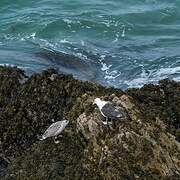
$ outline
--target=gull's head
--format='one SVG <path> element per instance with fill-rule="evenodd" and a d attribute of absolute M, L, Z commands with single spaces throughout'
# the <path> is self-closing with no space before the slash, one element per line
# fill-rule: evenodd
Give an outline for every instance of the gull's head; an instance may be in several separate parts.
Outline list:
<path fill-rule="evenodd" d="M 68 120 L 63 120 L 64 125 L 66 126 L 69 122 Z"/>
<path fill-rule="evenodd" d="M 93 104 L 97 104 L 98 105 L 101 101 L 101 99 L 100 98 L 96 98 L 96 100 L 95 98 Z"/>
<path fill-rule="evenodd" d="M 101 99 L 99 98 L 95 98 L 94 102 L 92 103 L 95 104 L 98 106 L 100 103 L 101 105 Z"/>
<path fill-rule="evenodd" d="M 100 110 L 107 102 L 102 100 L 99 98 L 95 98 L 94 102 L 92 103 L 95 104 L 99 107 Z"/>

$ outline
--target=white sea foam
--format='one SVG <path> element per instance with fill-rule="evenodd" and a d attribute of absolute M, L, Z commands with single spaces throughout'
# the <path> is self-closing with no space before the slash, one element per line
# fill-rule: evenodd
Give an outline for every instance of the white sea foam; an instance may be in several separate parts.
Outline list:
<path fill-rule="evenodd" d="M 16 65 L 7 63 L 1 63 L 0 66 L 4 66 L 13 67 L 18 67 Z"/>
<path fill-rule="evenodd" d="M 47 47 L 50 47 L 52 49 L 57 49 L 58 44 L 56 43 L 54 43 L 54 44 L 48 41 L 49 40 L 42 39 L 38 39 L 40 47 L 50 49 Z"/>
<path fill-rule="evenodd" d="M 113 71 L 107 71 L 106 74 L 105 79 L 112 80 L 116 80 L 121 74 L 122 73 L 116 70 L 111 70 Z"/>
<path fill-rule="evenodd" d="M 84 46 L 85 46 L 85 43 L 82 39 L 81 41 L 81 45 Z"/>
<path fill-rule="evenodd" d="M 101 64 L 103 62 L 106 56 L 107 55 L 101 55 L 99 61 Z"/>
<path fill-rule="evenodd" d="M 105 78 L 107 80 L 116 80 L 116 78 L 117 78 L 122 74 L 118 74 L 116 75 L 105 75 L 104 79 Z"/>
<path fill-rule="evenodd" d="M 101 68 L 102 71 L 106 71 L 113 65 L 108 65 L 105 63 L 101 62 L 102 67 Z"/>
<path fill-rule="evenodd" d="M 64 19 L 63 20 L 64 22 L 70 25 L 71 24 L 80 24 L 82 23 L 78 20 Z"/>
<path fill-rule="evenodd" d="M 0 66 L 11 67 L 17 67 L 17 68 L 26 70 L 30 67 L 22 66 L 18 66 L 14 64 L 5 63 L 1 63 Z"/>
<path fill-rule="evenodd" d="M 25 39 L 23 37 L 19 40 L 24 41 L 25 41 Z"/>
<path fill-rule="evenodd" d="M 74 22 L 72 20 L 68 19 L 63 19 L 64 22 L 68 24 L 72 24 Z"/>
<path fill-rule="evenodd" d="M 113 70 L 113 68 L 112 64 L 110 64 L 108 65 L 105 61 L 106 55 L 101 55 L 99 61 L 101 65 L 101 70 L 104 74 L 104 79 L 108 81 L 106 82 L 110 84 L 110 85 L 114 85 L 111 83 L 114 82 L 121 74 L 121 72 L 116 71 L 118 70 Z M 108 53 L 110 52 L 106 52 L 104 53 Z"/>
<path fill-rule="evenodd" d="M 113 42 L 117 42 L 118 40 L 118 39 L 117 37 L 114 41 L 113 39 Z"/>
<path fill-rule="evenodd" d="M 177 76 L 172 78 L 172 79 L 178 81 L 180 81 L 180 67 L 169 67 L 167 68 L 161 68 L 155 71 L 155 70 L 148 71 L 148 73 L 143 70 L 142 69 L 142 73 L 139 76 L 139 77 L 129 80 L 126 80 L 122 83 L 125 84 L 130 88 L 135 87 L 141 87 L 145 84 L 150 83 L 158 83 L 159 80 L 167 78 L 170 78 L 175 75 Z M 121 81 L 120 81 L 121 83 L 123 82 Z"/>
<path fill-rule="evenodd" d="M 78 58 L 87 59 L 89 58 L 85 55 L 81 53 L 76 53 L 73 55 L 80 57 Z"/>
<path fill-rule="evenodd" d="M 34 39 L 35 39 L 36 33 L 35 32 L 31 34 L 30 37 Z"/>
<path fill-rule="evenodd" d="M 129 88 L 136 87 L 142 87 L 146 82 L 147 84 L 148 79 L 146 77 L 142 78 L 144 77 L 138 77 L 140 78 L 136 78 L 132 80 L 129 80 L 131 81 L 126 80 L 122 83 L 126 84 Z"/>
<path fill-rule="evenodd" d="M 102 22 L 102 24 L 106 26 L 108 29 L 110 26 L 110 22 L 108 21 L 106 22 Z"/>
<path fill-rule="evenodd" d="M 170 67 L 168 68 L 162 68 L 157 71 L 156 75 L 160 77 L 163 76 L 170 75 L 178 73 L 180 74 L 180 67 L 172 67 L 174 68 Z"/>
<path fill-rule="evenodd" d="M 121 37 L 125 37 L 125 26 L 122 31 Z"/>
<path fill-rule="evenodd" d="M 60 43 L 67 43 L 72 44 L 72 42 L 71 42 L 66 39 L 62 39 L 61 41 L 60 39 Z"/>

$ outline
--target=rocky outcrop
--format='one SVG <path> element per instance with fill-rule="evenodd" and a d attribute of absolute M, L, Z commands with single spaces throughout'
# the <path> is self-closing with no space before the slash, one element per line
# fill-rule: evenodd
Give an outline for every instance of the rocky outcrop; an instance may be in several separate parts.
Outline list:
<path fill-rule="evenodd" d="M 86 113 L 81 114 L 77 120 L 77 128 L 88 142 L 88 144 L 84 150 L 86 157 L 83 163 L 83 167 L 89 169 L 94 170 L 94 174 L 98 174 L 109 179 L 115 178 L 126 179 L 146 178 L 144 179 L 159 179 L 163 177 L 169 177 L 175 174 L 179 177 L 179 162 L 180 144 L 175 139 L 175 137 L 165 131 L 164 124 L 160 120 L 154 123 L 153 125 L 145 121 L 138 108 L 133 102 L 133 99 L 127 95 L 123 95 L 120 97 L 115 96 L 112 100 L 117 107 L 122 106 L 124 109 L 124 114 L 126 114 L 123 119 L 116 122 L 108 127 L 102 125 L 101 118 L 98 111 L 94 111 L 89 115 L 84 114 Z"/>
<path fill-rule="evenodd" d="M 167 80 L 161 80 L 158 85 L 151 85 L 153 84 L 145 85 L 143 88 L 139 89 L 131 89 L 126 92 L 133 97 L 137 102 L 143 111 L 145 116 L 148 121 L 153 123 L 154 122 L 159 119 L 163 121 L 167 126 L 167 130 L 171 133 L 176 136 L 177 140 L 180 141 L 180 83 L 178 82 Z"/>
<path fill-rule="evenodd" d="M 0 173 L 1 179 L 109 179 L 180 179 L 180 162 L 179 121 L 180 117 L 178 108 L 180 107 L 180 83 L 167 80 L 161 81 L 159 85 L 148 85 L 140 89 L 132 89 L 124 92 L 119 89 L 107 88 L 87 82 L 83 82 L 76 80 L 71 76 L 58 74 L 55 70 L 51 69 L 27 78 L 23 72 L 15 68 L 0 67 L 0 114 L 0 159 Z M 102 117 L 97 107 L 92 103 L 95 97 L 101 97 L 101 99 L 112 101 L 115 106 L 122 112 L 123 116 L 121 119 L 115 120 L 107 126 L 102 123 Z M 51 138 L 44 141 L 39 141 L 38 138 L 53 121 L 61 120 L 63 117 L 69 120 L 70 122 L 59 139 L 60 143 L 55 145 Z"/>

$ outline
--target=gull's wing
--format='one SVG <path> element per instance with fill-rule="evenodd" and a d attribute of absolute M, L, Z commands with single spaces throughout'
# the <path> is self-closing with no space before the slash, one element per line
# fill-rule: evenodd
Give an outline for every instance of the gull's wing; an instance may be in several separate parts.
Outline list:
<path fill-rule="evenodd" d="M 109 102 L 103 106 L 101 110 L 103 114 L 107 117 L 112 118 L 118 118 L 122 116 L 121 112 L 117 109 L 116 109 L 112 103 Z"/>
<path fill-rule="evenodd" d="M 50 125 L 43 135 L 45 137 L 47 137 L 54 136 L 57 131 L 57 130 L 61 128 L 63 124 L 62 121 L 57 121 L 59 122 L 56 122 Z"/>

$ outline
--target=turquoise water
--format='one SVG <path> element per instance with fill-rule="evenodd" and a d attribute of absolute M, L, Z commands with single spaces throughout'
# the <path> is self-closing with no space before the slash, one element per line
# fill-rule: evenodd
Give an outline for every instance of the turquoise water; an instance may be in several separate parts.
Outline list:
<path fill-rule="evenodd" d="M 124 88 L 133 87 L 138 87 L 150 82 L 155 83 L 164 78 L 168 78 L 180 80 L 180 0 L 174 0 L 90 0 L 86 1 L 82 0 L 30 0 L 26 1 L 22 0 L 0 0 L 0 64 L 14 65 L 24 69 L 29 74 L 53 67 L 64 73 L 71 73 L 77 78 L 101 83 L 106 85 Z"/>

